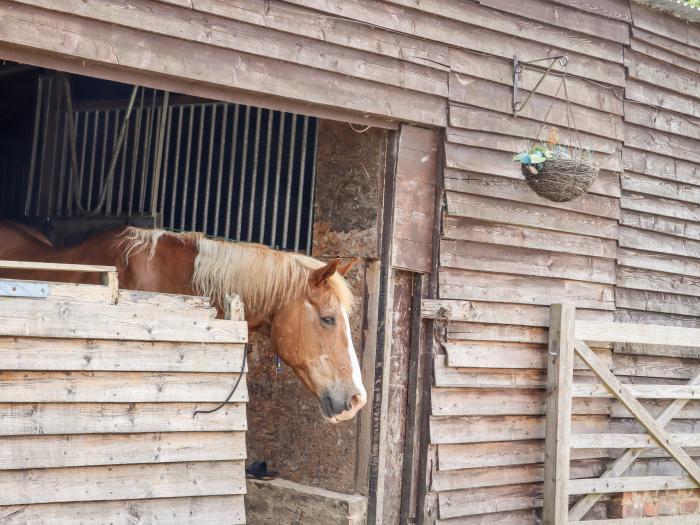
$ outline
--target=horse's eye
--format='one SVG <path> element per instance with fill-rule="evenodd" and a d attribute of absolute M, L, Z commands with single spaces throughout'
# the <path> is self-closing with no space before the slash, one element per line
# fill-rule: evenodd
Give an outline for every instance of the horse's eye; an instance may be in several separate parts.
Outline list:
<path fill-rule="evenodd" d="M 336 322 L 336 321 L 335 317 L 330 316 L 332 317 L 321 317 L 320 319 L 322 324 L 326 326 L 335 326 Z"/>

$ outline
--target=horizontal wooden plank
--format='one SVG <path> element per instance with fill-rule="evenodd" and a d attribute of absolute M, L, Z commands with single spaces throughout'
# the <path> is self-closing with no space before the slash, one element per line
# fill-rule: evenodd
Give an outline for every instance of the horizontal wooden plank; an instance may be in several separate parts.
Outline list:
<path fill-rule="evenodd" d="M 517 18 L 494 10 L 486 6 L 463 4 L 457 5 L 436 0 L 422 0 L 418 3 L 414 0 L 387 0 L 388 2 L 415 9 L 442 17 L 468 23 L 476 26 L 491 29 L 512 36 L 516 36 L 524 39 L 548 44 L 610 61 L 620 62 L 620 45 L 612 42 L 601 40 L 598 35 L 593 37 L 569 31 L 561 20 L 555 25 L 546 25 L 548 21 L 545 14 L 542 20 L 529 20 L 521 16 Z M 561 17 L 565 19 L 566 13 L 561 13 Z"/>
<path fill-rule="evenodd" d="M 635 352 L 639 345 L 623 344 L 615 345 L 613 360 L 613 371 L 616 375 L 642 377 L 649 377 L 683 379 L 690 379 L 697 373 L 700 363 L 696 359 L 673 357 L 667 355 L 668 346 L 656 347 L 657 355 L 650 355 L 631 353 L 620 353 L 628 351 Z M 693 351 L 686 355 L 693 355 L 697 358 L 700 357 L 700 348 L 679 347 Z"/>
<path fill-rule="evenodd" d="M 679 220 L 690 221 L 694 221 L 700 211 L 700 205 L 695 203 L 678 201 L 678 200 L 623 190 L 620 202 L 621 208 L 640 212 L 664 216 Z"/>
<path fill-rule="evenodd" d="M 633 27 L 633 37 L 631 40 L 631 49 L 636 52 L 653 58 L 657 60 L 681 67 L 696 74 L 700 73 L 700 61 L 688 56 L 690 48 L 684 48 L 684 53 L 676 53 L 663 48 L 661 45 L 670 43 L 674 50 L 679 51 L 684 47 L 673 41 Z"/>
<path fill-rule="evenodd" d="M 524 180 L 520 164 L 513 162 L 513 151 L 509 152 L 481 147 L 469 146 L 448 142 L 445 147 L 446 155 L 445 163 L 446 167 L 473 173 L 482 173 L 499 176 L 511 179 Z M 613 172 L 601 171 L 591 187 L 589 193 L 606 196 L 619 197 L 620 191 L 618 174 Z M 614 169 L 621 169 L 616 164 Z"/>
<path fill-rule="evenodd" d="M 447 215 L 443 219 L 443 238 L 517 247 L 528 248 L 614 259 L 617 255 L 617 244 L 615 240 L 547 230 L 478 220 Z"/>
<path fill-rule="evenodd" d="M 620 248 L 618 255 L 618 265 L 626 267 L 643 269 L 697 277 L 700 277 L 700 260 L 684 257 L 671 256 L 666 254 L 661 253 L 647 252 L 625 248 Z"/>
<path fill-rule="evenodd" d="M 634 24 L 631 28 L 633 37 L 638 42 L 643 42 L 648 45 L 647 48 L 653 48 L 653 53 L 658 53 L 663 52 L 667 54 L 655 57 L 672 63 L 679 58 L 684 57 L 690 59 L 690 61 L 697 61 L 700 51 L 693 49 L 693 47 L 658 33 L 656 31 L 659 24 L 657 23 L 655 28 L 651 31 L 647 30 Z"/>
<path fill-rule="evenodd" d="M 623 170 L 639 173 L 691 184 L 697 184 L 700 173 L 700 164 L 677 158 L 657 154 L 653 152 L 627 146 L 622 149 L 622 158 Z"/>
<path fill-rule="evenodd" d="M 48 404 L 28 403 L 0 403 L 0 418 L 3 422 L 0 431 L 1 436 L 49 434 L 70 434 L 164 432 L 237 431 L 243 431 L 247 429 L 245 405 L 236 403 L 228 404 L 216 412 L 209 414 L 200 414 L 193 418 L 194 411 L 215 408 L 219 403 L 52 403 Z"/>
<path fill-rule="evenodd" d="M 636 310 L 646 310 L 651 312 L 655 312 L 688 316 L 696 316 L 700 315 L 700 298 L 689 295 L 683 295 L 647 290 L 630 289 L 619 287 L 616 290 L 616 305 L 620 308 L 628 308 Z"/>
<path fill-rule="evenodd" d="M 235 4 L 218 0 L 200 0 L 193 6 L 189 0 L 159 0 L 160 2 L 195 10 L 201 13 L 219 16 L 277 30 L 281 32 L 300 35 L 346 48 L 356 49 L 376 53 L 410 62 L 428 65 L 438 69 L 447 70 L 449 63 L 447 46 L 409 35 L 386 31 L 379 31 L 374 27 L 339 17 L 329 17 L 320 12 L 297 5 L 292 10 L 284 3 L 274 0 L 262 5 L 255 0 L 238 0 Z"/>
<path fill-rule="evenodd" d="M 546 345 L 519 343 L 487 342 L 470 343 L 462 342 L 449 342 L 444 344 L 447 357 L 446 365 L 452 367 L 474 368 L 533 369 L 541 369 L 546 368 Z"/>
<path fill-rule="evenodd" d="M 17 436 L 0 438 L 0 470 L 131 464 L 241 460 L 246 458 L 245 436 L 243 432 L 172 432 L 166 433 L 110 434 Z"/>
<path fill-rule="evenodd" d="M 514 136 L 495 134 L 491 132 L 453 127 L 449 127 L 447 137 L 449 144 L 457 144 L 492 151 L 499 156 L 504 152 L 516 153 L 530 148 L 535 141 Z M 614 151 L 618 147 L 618 143 L 613 143 L 612 139 L 601 139 L 604 143 L 596 147 L 609 149 L 613 148 L 613 153 L 590 151 L 590 157 L 595 166 L 602 170 L 609 170 L 615 172 L 621 171 L 619 154 Z M 602 193 L 607 189 L 596 179 L 593 184 L 589 193 Z M 487 167 L 486 170 L 492 171 L 494 167 Z M 450 116 L 454 113 L 451 105 Z M 485 168 L 480 168 L 475 171 L 480 171 Z M 602 179 L 600 182 L 607 182 Z"/>
<path fill-rule="evenodd" d="M 392 117 L 441 126 L 445 124 L 445 100 L 437 96 L 406 91 L 402 88 L 384 85 L 380 87 L 359 79 L 235 51 L 158 35 L 149 35 L 147 47 L 130 45 L 141 40 L 143 35 L 138 29 L 122 28 L 119 32 L 106 30 L 111 26 L 103 23 L 76 19 L 66 15 L 13 4 L 11 9 L 4 2 L 0 7 L 11 31 L 4 33 L 4 41 L 9 44 L 54 54 L 69 54 L 76 59 L 114 67 L 127 67 L 139 71 L 151 72 L 260 94 L 306 101 L 313 104 L 334 106 L 381 116 L 390 111 Z M 179 49 L 178 55 L 188 60 L 172 60 L 172 49 Z M 204 64 L 218 64 L 218 67 L 204 67 Z M 113 49 L 120 49 L 120 53 L 115 56 Z M 66 48 L 66 42 L 71 42 L 70 49 Z"/>
<path fill-rule="evenodd" d="M 612 239 L 617 239 L 618 222 L 616 220 L 549 207 L 498 198 L 480 196 L 450 191 L 446 191 L 447 206 L 446 212 L 450 215 L 474 219 L 494 221 L 518 226 L 522 226 L 574 233 Z"/>
<path fill-rule="evenodd" d="M 614 296 L 613 287 L 609 285 L 568 280 L 460 270 L 442 269 L 439 276 L 441 294 L 442 298 L 470 300 L 547 305 L 557 302 L 570 302 L 580 307 L 610 310 L 614 310 Z M 498 282 L 498 287 L 494 288 L 493 283 Z"/>
<path fill-rule="evenodd" d="M 615 519 L 576 521 L 569 522 L 569 525 L 700 525 L 700 515 L 684 515 L 682 516 L 666 516 L 642 517 Z"/>
<path fill-rule="evenodd" d="M 471 270 L 568 279 L 611 284 L 615 282 L 615 260 L 544 251 L 518 247 L 513 247 L 457 241 L 442 241 L 440 245 L 440 262 L 443 267 L 457 268 Z"/>
<path fill-rule="evenodd" d="M 47 262 L 13 261 L 4 260 L 0 260 L 0 269 L 36 270 L 64 271 L 73 272 L 115 273 L 118 270 L 115 266 L 80 264 L 74 264 Z"/>
<path fill-rule="evenodd" d="M 434 388 L 431 393 L 432 416 L 437 416 L 528 415 L 545 415 L 545 392 L 541 390 L 492 389 L 462 388 Z M 573 404 L 572 413 L 577 414 L 610 414 L 609 401 L 602 399 L 576 399 Z"/>
<path fill-rule="evenodd" d="M 19 0 L 32 5 L 84 18 L 167 36 L 171 35 L 183 39 L 213 46 L 267 57 L 386 84 L 443 96 L 447 95 L 446 74 L 438 70 L 394 58 L 343 48 L 322 41 L 285 33 L 257 25 L 252 25 L 210 14 L 201 14 L 195 11 L 151 3 L 147 4 L 134 4 L 128 12 L 108 2 L 94 0 L 88 4 L 77 4 L 61 0 Z"/>
<path fill-rule="evenodd" d="M 668 90 L 677 92 L 683 95 L 698 98 L 700 98 L 700 81 L 697 74 L 692 72 L 652 58 L 625 48 L 624 52 L 625 60 L 625 64 L 630 77 L 643 82 L 656 85 Z"/>
<path fill-rule="evenodd" d="M 422 316 L 426 318 L 435 318 L 441 310 L 451 319 L 457 321 L 503 324 L 515 324 L 527 326 L 549 326 L 549 307 L 529 305 L 474 301 L 467 301 L 443 299 L 422 299 Z M 610 321 L 614 318 L 611 312 L 595 310 L 577 309 L 577 318 L 606 321 Z"/>
<path fill-rule="evenodd" d="M 635 384 L 631 385 L 626 385 L 628 391 L 636 398 L 667 399 L 691 399 L 696 400 L 700 399 L 700 390 L 697 386 L 679 385 L 642 385 Z M 616 397 L 605 385 L 599 384 L 575 383 L 572 389 L 572 397 L 601 397 L 605 398 Z"/>
<path fill-rule="evenodd" d="M 86 467 L 72 467 L 60 469 L 37 469 L 14 471 L 4 471 L 0 477 L 0 505 L 15 505 L 72 501 L 87 501 L 154 498 L 245 494 L 244 461 L 226 461 L 222 462 L 204 462 Z"/>
<path fill-rule="evenodd" d="M 700 318 L 696 316 L 691 316 L 674 314 L 661 312 L 647 311 L 641 311 L 628 309 L 618 308 L 614 316 L 617 321 L 624 322 L 629 322 L 637 324 L 654 324 L 668 326 L 700 328 Z"/>
<path fill-rule="evenodd" d="M 562 5 L 570 6 L 585 12 L 592 13 L 599 16 L 616 20 L 630 22 L 632 19 L 628 2 L 624 0 L 599 0 L 582 2 L 579 0 L 554 0 L 554 3 Z"/>
<path fill-rule="evenodd" d="M 512 113 L 492 111 L 480 107 L 464 106 L 460 104 L 450 104 L 448 140 L 467 144 L 467 140 L 477 141 L 478 135 L 467 135 L 465 131 L 481 132 L 486 137 L 491 137 L 491 143 L 482 138 L 483 147 L 511 151 L 521 151 L 536 141 L 544 141 L 552 127 L 545 126 L 539 121 L 519 116 L 513 118 Z M 591 150 L 594 161 L 602 168 L 620 170 L 618 156 L 609 157 L 618 151 L 620 145 L 617 140 L 603 137 L 582 131 L 576 132 L 564 127 L 558 127 L 557 134 L 560 144 L 575 147 L 583 147 Z M 454 72 L 451 82 L 458 82 L 462 78 Z"/>
<path fill-rule="evenodd" d="M 698 152 L 698 145 L 697 138 L 691 136 L 687 137 L 657 129 L 652 129 L 626 121 L 624 127 L 624 144 L 631 147 L 660 154 L 682 159 L 696 163 L 700 162 L 700 152 Z M 700 80 L 696 89 L 700 92 Z M 663 120 L 659 117 L 659 121 Z"/>
<path fill-rule="evenodd" d="M 509 441 L 489 443 L 447 444 L 437 445 L 438 470 L 443 472 L 454 470 L 491 467 L 511 467 L 515 465 L 524 465 L 544 462 L 544 442 L 540 439 L 530 441 Z M 593 449 L 573 449 L 570 454 L 573 460 L 605 458 L 609 456 L 608 451 Z"/>
<path fill-rule="evenodd" d="M 700 278 L 684 275 L 634 268 L 623 266 L 618 266 L 617 270 L 618 286 L 622 287 L 640 289 L 695 296 L 699 295 L 700 289 Z"/>
<path fill-rule="evenodd" d="M 244 349 L 243 344 L 226 344 L 206 345 L 199 343 L 146 342 L 74 339 L 49 339 L 0 337 L 0 369 L 7 370 L 117 371 L 208 372 L 241 372 Z"/>
<path fill-rule="evenodd" d="M 574 104 L 567 107 L 567 103 L 557 98 L 549 97 L 535 92 L 530 98 L 528 102 L 518 114 L 526 118 L 541 121 L 547 116 L 545 123 L 550 126 L 564 127 L 571 126 L 570 106 L 577 128 L 581 131 L 621 141 L 624 136 L 621 116 Z M 457 102 L 499 112 L 508 115 L 512 115 L 512 87 L 459 73 L 450 75 L 449 82 L 449 94 L 451 103 Z M 585 141 L 581 141 L 581 146 L 586 146 Z M 543 135 L 539 139 L 544 140 L 547 135 Z"/>
<path fill-rule="evenodd" d="M 659 444 L 654 441 L 648 434 L 622 434 L 618 433 L 614 434 L 604 433 L 606 434 L 573 434 L 570 438 L 571 448 L 615 448 L 619 449 L 628 448 L 659 448 Z M 687 447 L 700 447 L 700 436 L 696 434 L 674 434 L 671 436 L 680 446 Z"/>
<path fill-rule="evenodd" d="M 439 510 L 440 519 L 455 517 L 525 509 L 532 509 L 541 505 L 541 484 L 517 484 L 498 487 L 494 487 L 442 492 L 438 494 Z"/>
<path fill-rule="evenodd" d="M 434 366 L 435 386 L 440 387 L 498 388 L 543 388 L 546 384 L 546 374 L 544 370 L 530 369 L 514 369 L 462 368 L 447 366 L 446 361 L 446 356 L 437 354 L 434 358 Z"/>
<path fill-rule="evenodd" d="M 247 324 L 243 321 L 234 321 L 218 319 L 189 319 L 185 316 L 165 315 L 156 308 L 149 305 L 142 307 L 130 306 L 89 304 L 77 302 L 65 302 L 57 303 L 50 300 L 35 301 L 31 299 L 5 298 L 0 303 L 0 336 L 18 336 L 160 341 L 201 342 L 206 343 L 242 343 L 247 341 Z"/>
<path fill-rule="evenodd" d="M 451 65 L 454 72 L 458 74 L 463 74 L 509 86 L 513 85 L 512 58 L 508 59 L 490 54 L 472 53 L 463 50 L 453 49 Z M 574 76 L 567 76 L 567 88 L 571 102 L 583 106 L 619 115 L 623 115 L 623 104 L 611 91 L 608 87 L 601 87 Z M 556 74 L 552 74 L 545 77 L 537 89 L 538 93 L 548 96 L 566 100 L 566 96 L 562 89 L 557 93 L 562 78 Z M 533 69 L 524 68 L 519 77 L 519 85 L 523 90 L 532 91 L 541 78 L 541 72 Z"/>
<path fill-rule="evenodd" d="M 443 344 L 447 355 L 446 365 L 451 367 L 466 368 L 514 369 L 546 369 L 546 356 L 547 346 L 542 344 L 513 343 L 485 341 L 483 342 L 448 342 Z M 595 349 L 600 358 L 612 366 L 610 351 L 606 349 Z M 577 370 L 588 368 L 577 360 L 575 366 Z"/>
<path fill-rule="evenodd" d="M 558 203 L 547 200 L 533 192 L 525 181 L 479 173 L 449 169 L 445 170 L 445 190 L 506 199 L 545 206 L 587 214 L 597 215 L 613 219 L 619 218 L 619 199 L 587 194 L 570 202 Z M 452 150 L 449 146 L 447 150 L 448 155 L 452 154 Z"/>
<path fill-rule="evenodd" d="M 200 318 L 216 318 L 217 310 L 211 304 L 209 298 L 202 296 L 196 296 L 140 291 L 136 290 L 120 289 L 118 300 L 120 307 L 143 307 L 150 306 L 167 311 L 179 312 L 182 316 L 185 312 L 188 316 Z M 33 281 L 29 280 L 24 282 L 46 285 L 48 292 L 48 297 L 53 301 L 76 301 L 103 304 L 107 301 L 106 286 L 77 283 L 51 282 Z"/>
<path fill-rule="evenodd" d="M 544 481 L 544 467 L 541 463 L 502 467 L 475 468 L 460 470 L 446 471 L 432 470 L 431 489 L 435 491 L 445 491 L 485 487 L 491 487 L 524 483 L 535 483 Z M 605 468 L 605 462 L 601 460 L 588 460 L 586 461 L 574 461 L 571 466 L 571 479 L 588 478 L 602 474 Z"/>
<path fill-rule="evenodd" d="M 467 443 L 531 440 L 544 439 L 544 417 L 536 416 L 432 416 L 430 422 L 430 438 L 432 444 Z M 573 415 L 572 420 L 572 432 L 581 433 L 603 433 L 608 427 L 608 416 L 587 415 L 583 416 Z"/>
<path fill-rule="evenodd" d="M 669 235 L 691 239 L 700 240 L 700 223 L 669 217 L 665 217 L 631 210 L 621 209 L 620 223 L 626 226 L 653 231 Z"/>
<path fill-rule="evenodd" d="M 635 173 L 629 171 L 621 174 L 621 185 L 623 190 L 627 190 L 631 192 L 640 193 L 696 204 L 700 203 L 700 186 L 677 182 Z"/>
<path fill-rule="evenodd" d="M 540 463 L 544 461 L 544 446 L 542 441 L 534 440 L 532 441 L 520 441 L 489 443 L 457 444 L 442 444 L 437 446 L 438 467 L 440 471 L 444 471 L 473 468 L 493 467 Z"/>
<path fill-rule="evenodd" d="M 676 41 L 684 45 L 698 48 L 700 53 L 700 29 L 683 19 L 672 16 L 662 16 L 655 10 L 637 3 L 631 3 L 630 7 L 634 20 L 634 26 Z"/>
<path fill-rule="evenodd" d="M 447 327 L 447 339 L 451 341 L 491 341 L 514 342 L 547 344 L 548 340 L 547 329 L 538 327 L 531 327 L 518 325 L 475 323 L 452 321 Z"/>
<path fill-rule="evenodd" d="M 515 15 L 523 16 L 569 30 L 624 44 L 629 43 L 628 28 L 625 21 L 601 17 L 598 13 L 591 13 L 577 9 L 558 5 L 542 0 L 527 0 L 523 2 L 519 9 L 513 3 L 506 0 L 480 0 L 481 4 Z"/>
<path fill-rule="evenodd" d="M 692 240 L 640 229 L 623 226 L 619 230 L 619 242 L 620 246 L 642 250 L 648 250 L 652 247 L 655 252 L 666 253 L 673 255 L 700 258 L 700 241 Z"/>
<path fill-rule="evenodd" d="M 83 402 L 90 403 L 180 402 L 220 402 L 225 400 L 238 378 L 238 374 L 220 373 L 107 372 L 71 372 L 5 371 L 0 373 L 0 399 L 5 403 L 54 403 L 58 402 L 77 403 Z M 231 398 L 231 402 L 243 402 L 248 400 L 246 381 L 244 376 Z"/>
<path fill-rule="evenodd" d="M 627 492 L 661 490 L 667 490 L 690 489 L 698 488 L 698 484 L 690 478 L 686 476 L 644 476 L 646 477 L 603 478 L 570 480 L 569 485 L 569 491 L 571 495 L 593 493 L 606 493 Z"/>
<path fill-rule="evenodd" d="M 693 347 L 666 345 L 661 346 L 657 345 L 652 345 L 628 343 L 617 343 L 613 345 L 613 350 L 615 354 L 615 360 L 627 357 L 619 354 L 646 356 L 654 358 L 651 363 L 660 358 L 677 359 L 677 358 L 694 360 L 700 358 L 700 346 Z M 684 378 L 685 374 L 681 373 L 682 368 L 677 370 L 677 377 Z M 674 366 L 668 362 L 664 364 L 670 371 Z"/>
<path fill-rule="evenodd" d="M 242 494 L 232 496 L 212 496 L 177 498 L 132 500 L 87 502 L 43 504 L 39 505 L 6 506 L 0 507 L 0 519 L 4 525 L 17 525 L 29 523 L 40 525 L 72 525 L 76 523 L 108 523 L 112 525 L 133 525 L 135 517 L 145 523 L 156 523 L 164 525 L 220 525 L 222 516 L 226 516 L 229 525 L 245 524 L 244 500 Z"/>
<path fill-rule="evenodd" d="M 694 98 L 650 84 L 632 79 L 628 79 L 627 85 L 625 89 L 625 98 L 629 100 L 653 106 L 696 118 L 700 117 L 700 108 Z"/>
<path fill-rule="evenodd" d="M 517 465 L 519 466 L 476 468 L 458 471 L 433 471 L 430 488 L 434 491 L 439 492 L 486 487 L 494 487 L 513 484 L 542 482 L 544 475 L 542 465 Z"/>
<path fill-rule="evenodd" d="M 692 328 L 685 328 L 670 326 L 662 327 L 650 325 L 639 325 L 631 323 L 614 323 L 581 321 L 577 320 L 575 330 L 575 338 L 586 341 L 599 341 L 629 343 L 688 346 L 695 347 L 700 339 L 700 329 Z"/>

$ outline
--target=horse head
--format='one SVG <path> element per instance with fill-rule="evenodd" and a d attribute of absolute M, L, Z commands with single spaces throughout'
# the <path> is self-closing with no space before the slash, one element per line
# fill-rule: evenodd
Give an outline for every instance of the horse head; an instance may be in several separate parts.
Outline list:
<path fill-rule="evenodd" d="M 343 277 L 356 261 L 341 265 L 339 260 L 335 259 L 325 265 L 310 272 L 305 292 L 280 307 L 270 322 L 270 332 L 273 348 L 286 364 L 290 366 L 308 389 L 319 398 L 322 415 L 331 423 L 350 419 L 366 404 L 367 394 L 363 384 L 358 360 L 353 344 L 348 316 L 348 306 L 338 292 L 339 280 L 346 286 Z"/>

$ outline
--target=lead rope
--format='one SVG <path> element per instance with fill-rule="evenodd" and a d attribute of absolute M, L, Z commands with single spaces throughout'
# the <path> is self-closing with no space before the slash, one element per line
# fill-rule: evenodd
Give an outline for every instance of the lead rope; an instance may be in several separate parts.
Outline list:
<path fill-rule="evenodd" d="M 242 364 L 238 377 L 232 389 L 224 401 L 214 408 L 206 410 L 195 410 L 193 414 L 193 418 L 199 414 L 208 414 L 213 413 L 219 410 L 227 404 L 233 396 L 237 389 L 244 374 L 247 361 L 247 355 L 250 349 L 250 344 L 246 343 L 244 346 L 244 352 Z"/>

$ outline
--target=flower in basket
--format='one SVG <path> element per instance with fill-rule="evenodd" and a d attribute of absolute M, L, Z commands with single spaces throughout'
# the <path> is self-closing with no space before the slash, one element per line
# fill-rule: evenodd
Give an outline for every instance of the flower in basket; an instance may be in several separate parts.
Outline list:
<path fill-rule="evenodd" d="M 555 152 L 548 148 L 546 144 L 533 146 L 529 149 L 519 153 L 513 157 L 513 161 L 520 162 L 527 169 L 533 173 L 533 175 L 543 168 L 544 162 L 555 157 Z"/>

